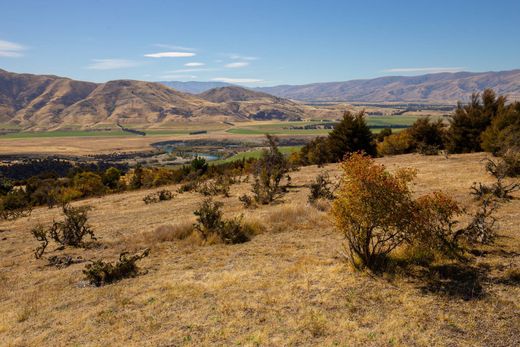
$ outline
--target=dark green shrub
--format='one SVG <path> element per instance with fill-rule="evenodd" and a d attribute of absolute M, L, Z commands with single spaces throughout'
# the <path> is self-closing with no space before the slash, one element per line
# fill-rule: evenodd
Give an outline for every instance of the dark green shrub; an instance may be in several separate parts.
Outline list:
<path fill-rule="evenodd" d="M 25 217 L 30 215 L 32 211 L 32 207 L 24 191 L 20 189 L 13 189 L 5 195 L 0 197 L 0 220 L 13 220 L 21 217 Z"/>
<path fill-rule="evenodd" d="M 134 277 L 139 274 L 139 269 L 136 264 L 136 262 L 148 256 L 150 252 L 150 249 L 145 249 L 142 253 L 129 256 L 129 252 L 124 252 L 120 254 L 119 259 L 115 264 L 110 263 L 100 260 L 94 261 L 90 264 L 87 264 L 83 272 L 87 280 L 92 284 L 98 287 L 118 281 L 125 278 Z"/>
<path fill-rule="evenodd" d="M 87 223 L 88 221 L 88 217 L 87 213 L 90 209 L 90 206 L 74 207 L 65 204 L 62 209 L 65 218 L 63 221 L 53 222 L 49 229 L 49 235 L 54 241 L 64 246 L 80 247 L 83 246 L 83 238 L 88 235 L 92 240 L 96 240 L 96 238 L 93 231 Z"/>
<path fill-rule="evenodd" d="M 419 153 L 425 155 L 436 155 L 444 148 L 445 132 L 445 127 L 442 120 L 435 121 L 431 121 L 429 117 L 417 119 L 409 129 L 407 130 L 412 140 L 412 147 Z"/>
<path fill-rule="evenodd" d="M 197 156 L 190 162 L 190 166 L 192 170 L 192 171 L 197 173 L 200 175 L 205 174 L 208 169 L 208 164 L 205 158 Z"/>
<path fill-rule="evenodd" d="M 222 213 L 221 209 L 224 203 L 219 202 L 215 202 L 210 198 L 205 200 L 204 200 L 198 210 L 194 211 L 194 213 L 197 217 L 197 222 L 194 226 L 195 229 L 199 231 L 204 241 L 208 241 L 212 236 L 216 236 L 223 242 L 227 244 L 243 243 L 250 240 L 250 236 L 245 231 L 243 227 L 241 218 L 232 219 L 226 220 L 222 218 Z"/>
<path fill-rule="evenodd" d="M 266 135 L 267 141 L 269 148 L 264 150 L 263 151 L 261 156 L 256 163 L 253 174 L 254 178 L 254 182 L 252 188 L 253 195 L 256 202 L 262 204 L 269 204 L 273 202 L 284 193 L 284 187 L 280 186 L 281 181 L 284 177 L 288 177 L 289 165 L 287 160 L 284 155 L 280 152 L 277 144 L 279 140 L 275 137 L 270 135 Z"/>
<path fill-rule="evenodd" d="M 380 131 L 380 132 L 375 135 L 376 137 L 377 142 L 381 142 L 384 141 L 385 138 L 391 135 L 392 135 L 392 129 L 390 128 L 385 128 Z"/>
<path fill-rule="evenodd" d="M 102 182 L 103 184 L 111 189 L 117 189 L 119 186 L 119 181 L 121 176 L 121 172 L 117 168 L 111 167 L 104 172 L 104 173 L 102 177 Z"/>
<path fill-rule="evenodd" d="M 323 174 L 319 174 L 316 178 L 314 182 L 309 185 L 310 191 L 308 198 L 309 203 L 313 203 L 317 200 L 320 199 L 333 200 L 334 197 L 332 184 L 327 173 Z"/>
<path fill-rule="evenodd" d="M 144 204 L 158 203 L 158 202 L 170 200 L 174 198 L 174 194 L 171 191 L 164 189 L 157 192 L 146 195 L 142 200 L 146 203 Z"/>
<path fill-rule="evenodd" d="M 324 164 L 332 161 L 329 145 L 329 140 L 325 137 L 317 137 L 311 141 L 301 148 L 299 157 L 301 164 L 306 165 L 318 165 L 320 168 Z"/>

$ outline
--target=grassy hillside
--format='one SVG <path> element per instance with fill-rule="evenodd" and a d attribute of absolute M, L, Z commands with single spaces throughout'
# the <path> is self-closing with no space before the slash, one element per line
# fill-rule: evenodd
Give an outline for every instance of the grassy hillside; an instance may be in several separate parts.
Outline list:
<path fill-rule="evenodd" d="M 450 267 L 449 263 L 437 264 L 430 277 L 417 272 L 399 272 L 378 277 L 352 271 L 342 259 L 342 236 L 333 230 L 326 212 L 307 205 L 308 185 L 320 171 L 328 171 L 332 177 L 339 174 L 337 165 L 329 165 L 324 168 L 306 167 L 292 175 L 294 187 L 285 197 L 283 204 L 245 211 L 237 197 L 251 188 L 247 183 L 231 186 L 231 198 L 217 198 L 224 202 L 224 217 L 243 214 L 246 220 L 263 224 L 266 230 L 245 244 L 198 246 L 193 240 L 173 241 L 156 228 L 166 225 L 184 225 L 195 221 L 193 213 L 203 198 L 199 193 L 184 193 L 167 202 L 145 205 L 141 199 L 151 191 L 136 191 L 85 200 L 74 205 L 92 205 L 91 224 L 99 239 L 99 246 L 83 249 L 56 250 L 50 245 L 48 256 L 63 254 L 90 259 L 116 260 L 122 250 L 132 251 L 151 246 L 151 255 L 138 263 L 146 274 L 99 288 L 88 286 L 83 280 L 82 270 L 85 264 L 75 264 L 63 269 L 46 266 L 46 260 L 34 260 L 33 251 L 37 244 L 28 231 L 38 222 L 49 223 L 60 216 L 59 209 L 37 208 L 30 217 L 0 224 L 0 341 L 7 346 L 50 345 L 173 346 L 208 346 L 213 345 L 274 346 L 297 345 L 336 346 L 514 346 L 520 344 L 520 285 L 511 274 L 520 267 L 518 223 L 520 219 L 520 197 L 499 209 L 500 237 L 495 246 L 480 248 L 480 256 L 463 268 Z M 408 155 L 377 159 L 391 170 L 404 166 L 418 168 L 418 176 L 414 189 L 419 194 L 437 190 L 445 191 L 467 206 L 471 205 L 468 189 L 474 181 L 491 182 L 491 178 L 484 172 L 482 161 L 486 154 L 468 154 L 449 157 Z"/>

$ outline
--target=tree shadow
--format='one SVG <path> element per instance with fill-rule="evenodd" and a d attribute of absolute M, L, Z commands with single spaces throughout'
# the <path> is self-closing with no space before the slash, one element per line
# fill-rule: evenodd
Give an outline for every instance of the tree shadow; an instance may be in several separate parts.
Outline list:
<path fill-rule="evenodd" d="M 423 273 L 422 279 L 424 283 L 419 286 L 423 293 L 430 293 L 446 295 L 446 296 L 465 300 L 474 300 L 483 298 L 486 294 L 483 285 L 483 283 L 487 277 L 488 270 L 484 268 L 471 266 L 467 264 L 444 264 L 440 265 L 431 265 L 427 267 Z"/>

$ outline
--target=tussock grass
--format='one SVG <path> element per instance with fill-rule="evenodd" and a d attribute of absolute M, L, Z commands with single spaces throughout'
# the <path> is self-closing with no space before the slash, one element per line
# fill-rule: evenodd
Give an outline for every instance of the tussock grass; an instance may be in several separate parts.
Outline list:
<path fill-rule="evenodd" d="M 45 266 L 45 261 L 34 259 L 33 251 L 37 244 L 28 231 L 38 222 L 47 224 L 60 217 L 59 209 L 36 208 L 30 217 L 0 224 L 0 342 L 8 346 L 54 345 L 109 345 L 114 346 L 153 345 L 208 346 L 216 345 L 323 346 L 343 345 L 364 346 L 520 346 L 520 325 L 518 319 L 520 290 L 515 269 L 520 268 L 518 222 L 520 218 L 520 200 L 517 196 L 498 211 L 500 227 L 496 245 L 482 247 L 469 270 L 460 269 L 447 262 L 437 262 L 425 280 L 423 274 L 413 272 L 417 265 L 387 277 L 373 277 L 368 274 L 350 271 L 340 255 L 342 236 L 333 230 L 326 213 L 307 204 L 308 184 L 325 169 L 333 178 L 338 172 L 336 164 L 323 168 L 307 167 L 291 175 L 293 186 L 284 197 L 285 203 L 246 211 L 236 197 L 250 191 L 250 182 L 233 185 L 231 198 L 217 197 L 224 203 L 223 212 L 226 219 L 244 215 L 243 223 L 257 231 L 250 242 L 234 245 L 197 246 L 197 234 L 193 233 L 183 240 L 176 240 L 177 235 L 185 235 L 195 220 L 193 212 L 204 198 L 196 193 L 185 193 L 175 199 L 158 204 L 145 205 L 141 198 L 154 190 L 129 192 L 74 202 L 74 206 L 93 205 L 88 219 L 102 246 L 85 249 L 67 248 L 67 255 L 89 259 L 116 259 L 121 251 L 135 251 L 153 244 L 150 256 L 139 261 L 139 267 L 149 273 L 95 289 L 82 283 L 83 264 L 74 264 L 62 269 Z M 454 195 L 462 204 L 470 204 L 469 188 L 473 182 L 493 182 L 482 167 L 483 153 L 449 156 L 451 157 L 408 155 L 377 159 L 392 171 L 399 167 L 416 167 L 419 171 L 414 189 L 419 196 L 437 189 Z M 470 294 L 477 284 L 483 293 L 467 300 L 459 293 L 466 290 Z M 49 246 L 47 256 L 64 253 Z M 38 298 L 34 307 L 28 300 L 35 292 Z M 176 190 L 176 185 L 164 189 Z"/>

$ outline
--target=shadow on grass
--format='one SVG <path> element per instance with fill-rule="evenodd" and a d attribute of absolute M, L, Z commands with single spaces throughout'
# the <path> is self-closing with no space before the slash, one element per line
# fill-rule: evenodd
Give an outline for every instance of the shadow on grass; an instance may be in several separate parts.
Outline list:
<path fill-rule="evenodd" d="M 487 275 L 487 270 L 482 268 L 474 267 L 467 264 L 443 264 L 441 265 L 431 265 L 425 269 L 423 279 L 424 283 L 420 285 L 421 290 L 426 293 L 442 294 L 451 297 L 466 300 L 470 300 L 481 299 L 486 295 L 482 284 L 485 280 Z"/>
<path fill-rule="evenodd" d="M 393 259 L 390 263 L 385 272 L 411 279 L 423 293 L 427 293 L 446 296 L 457 299 L 470 300 L 478 300 L 483 298 L 486 294 L 483 285 L 483 283 L 488 281 L 488 276 L 489 268 L 482 266 L 474 266 L 468 262 L 453 262 L 442 264 L 432 264 L 427 261 L 413 261 L 397 260 Z"/>

